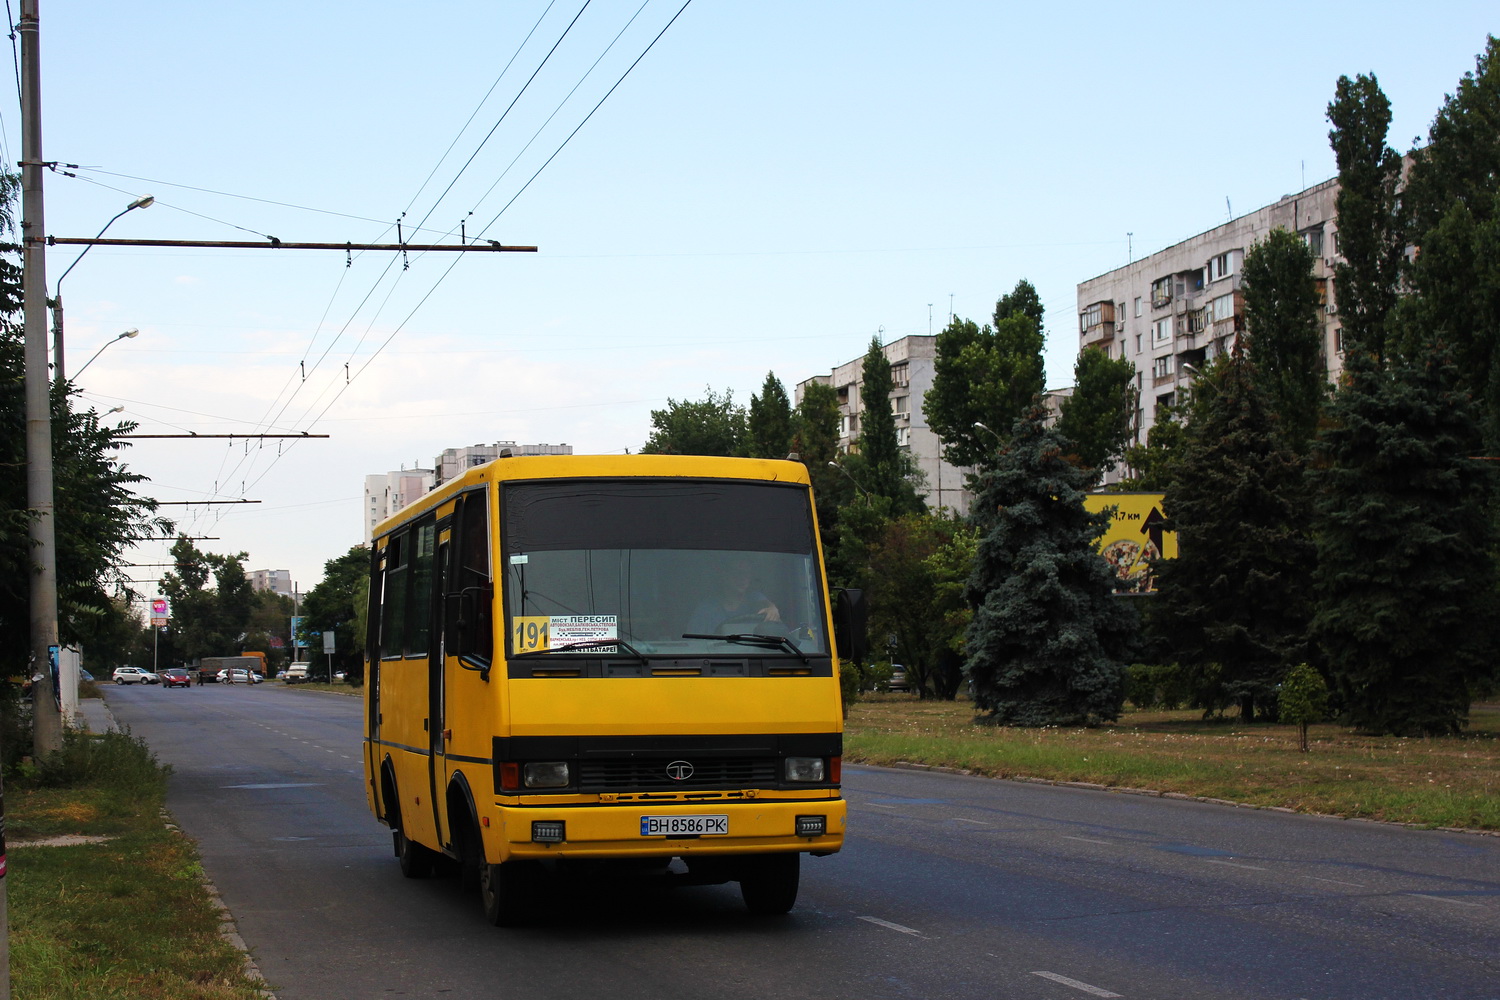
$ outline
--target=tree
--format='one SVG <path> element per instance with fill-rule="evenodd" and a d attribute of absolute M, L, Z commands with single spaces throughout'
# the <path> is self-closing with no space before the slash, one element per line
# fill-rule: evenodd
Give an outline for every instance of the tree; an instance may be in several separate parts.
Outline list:
<path fill-rule="evenodd" d="M 670 454 L 716 456 L 742 455 L 746 436 L 746 415 L 744 409 L 734 404 L 732 389 L 718 395 L 710 386 L 701 401 L 674 400 L 669 398 L 665 409 L 651 411 L 652 433 L 640 452 L 644 454 Z"/>
<path fill-rule="evenodd" d="M 252 587 L 242 568 L 247 553 L 225 555 L 201 552 L 188 538 L 179 538 L 170 551 L 175 570 L 162 574 L 161 591 L 171 601 L 171 622 L 165 640 L 170 658 L 187 661 L 207 656 L 236 655 L 245 648 L 244 642 L 256 598 Z"/>
<path fill-rule="evenodd" d="M 370 567 L 370 552 L 364 545 L 354 545 L 343 555 L 326 561 L 323 579 L 304 596 L 301 609 L 302 614 L 301 633 L 314 651 L 314 674 L 327 672 L 328 658 L 317 654 L 323 647 L 321 633 L 331 631 L 335 633 L 335 651 L 332 658 L 333 669 L 343 669 L 351 679 L 363 679 L 362 651 L 365 647 L 364 629 Z"/>
<path fill-rule="evenodd" d="M 294 602 L 291 597 L 267 590 L 253 592 L 251 612 L 244 641 L 246 648 L 264 651 L 267 655 L 269 668 L 279 672 L 291 657 L 291 652 L 285 643 L 290 631 L 290 620 L 293 615 Z"/>
<path fill-rule="evenodd" d="M 1365 731 L 1406 735 L 1454 733 L 1466 723 L 1470 685 L 1494 676 L 1496 571 L 1494 561 L 1495 525 L 1487 510 L 1495 483 L 1491 464 L 1473 459 L 1479 442 L 1471 401 L 1457 388 L 1458 372 L 1443 353 L 1392 367 L 1363 352 L 1348 355 L 1342 384 L 1330 406 L 1328 423 L 1314 452 L 1318 460 L 1316 517 L 1318 602 L 1311 633 L 1321 649 L 1344 719 Z"/>
<path fill-rule="evenodd" d="M 924 396 L 923 411 L 931 428 L 944 443 L 944 457 L 954 465 L 978 467 L 994 463 L 995 439 L 974 425 L 981 423 L 1003 439 L 1012 425 L 1045 389 L 1045 371 L 1042 355 L 1044 343 L 1040 301 L 1030 283 L 1023 280 L 997 303 L 994 326 L 977 327 L 972 321 L 954 318 L 936 340 L 933 385 Z"/>
<path fill-rule="evenodd" d="M 1236 701 L 1245 720 L 1275 716 L 1275 689 L 1288 668 L 1308 657 L 1306 637 L 1311 597 L 1306 586 L 1313 567 L 1313 545 L 1306 532 L 1310 516 L 1301 459 L 1283 443 L 1247 356 L 1238 351 L 1214 373 L 1217 381 L 1201 416 L 1187 426 L 1184 454 L 1163 500 L 1168 529 L 1178 532 L 1179 556 L 1158 566 L 1158 595 L 1151 616 L 1152 633 L 1161 640 L 1162 658 L 1183 664 L 1194 679 L 1198 706 L 1214 710 Z"/>
<path fill-rule="evenodd" d="M 860 392 L 862 414 L 855 456 L 850 456 L 851 474 L 868 492 L 890 499 L 894 514 L 916 513 L 925 507 L 913 484 L 915 469 L 908 453 L 900 447 L 890 397 L 893 387 L 890 364 L 877 337 L 872 340 L 863 362 Z"/>
<path fill-rule="evenodd" d="M 784 459 L 790 451 L 793 433 L 792 408 L 785 389 L 773 372 L 768 372 L 760 394 L 751 396 L 746 429 L 747 451 L 750 458 Z"/>
<path fill-rule="evenodd" d="M 972 550 L 972 529 L 954 518 L 926 513 L 905 515 L 882 522 L 879 537 L 869 552 L 867 581 L 871 634 L 892 637 L 894 659 L 906 667 L 908 683 L 920 698 L 954 699 L 961 681 L 961 659 L 957 651 L 964 621 L 961 585 L 971 567 L 956 553 Z M 966 550 L 963 538 L 970 539 Z"/>
<path fill-rule="evenodd" d="M 1321 675 L 1304 661 L 1289 670 L 1278 693 L 1278 709 L 1280 721 L 1298 725 L 1300 750 L 1305 754 L 1308 750 L 1308 728 L 1311 723 L 1323 721 L 1327 717 L 1329 694 L 1326 683 Z"/>
<path fill-rule="evenodd" d="M 1396 304 L 1401 264 L 1407 241 L 1400 220 L 1399 186 L 1402 160 L 1385 142 L 1391 119 L 1390 106 L 1374 75 L 1338 78 L 1335 98 L 1328 107 L 1328 117 L 1334 126 L 1329 135 L 1338 168 L 1339 190 L 1335 203 L 1340 253 L 1345 260 L 1335 265 L 1335 293 L 1345 349 L 1358 348 L 1383 358 L 1387 348 L 1387 320 Z"/>
<path fill-rule="evenodd" d="M 1316 257 L 1303 239 L 1279 226 L 1253 245 L 1244 258 L 1242 273 L 1247 328 L 1246 353 L 1271 412 L 1278 416 L 1285 441 L 1299 453 L 1305 452 L 1315 433 L 1320 411 L 1329 394 L 1322 340 L 1321 305 L 1313 272 Z"/>
<path fill-rule="evenodd" d="M 965 596 L 975 612 L 967 633 L 965 673 L 971 683 L 977 707 L 994 723 L 1029 726 L 1091 724 L 1117 718 L 1124 700 L 1126 666 L 1134 644 L 1136 617 L 1132 606 L 1112 595 L 1113 580 L 1108 566 L 1093 547 L 1109 521 L 1109 513 L 1089 514 L 1082 501 L 1089 477 L 1066 457 L 1066 442 L 1057 430 L 1046 427 L 1046 410 L 1038 404 L 1016 423 L 996 468 L 985 476 L 978 506 L 988 512 L 990 526 L 980 540 Z"/>
<path fill-rule="evenodd" d="M 803 386 L 802 398 L 793 417 L 793 433 L 791 450 L 797 453 L 807 469 L 813 492 L 826 564 L 837 546 L 840 527 L 837 511 L 854 490 L 840 471 L 830 465 L 838 457 L 839 423 L 839 409 L 836 389 L 826 383 L 814 381 Z"/>
<path fill-rule="evenodd" d="M 1403 350 L 1411 359 L 1427 355 L 1434 340 L 1450 346 L 1457 363 L 1461 384 L 1478 401 L 1489 454 L 1500 447 L 1500 41 L 1491 35 L 1473 73 L 1466 74 L 1433 121 L 1427 145 L 1411 153 L 1412 163 L 1402 202 L 1408 213 L 1411 242 L 1421 249 L 1409 262 L 1404 276 L 1412 294 L 1405 295 L 1397 311 Z"/>
<path fill-rule="evenodd" d="M 64 644 L 101 645 L 113 642 L 127 608 L 110 595 L 110 583 L 125 585 L 120 563 L 132 541 L 170 531 L 170 523 L 154 516 L 156 501 L 136 495 L 131 488 L 145 479 L 120 463 L 118 433 L 136 427 L 128 422 L 117 429 L 100 427 L 96 411 L 74 409 L 70 385 L 55 382 L 50 393 L 53 454 L 55 547 L 60 639 Z M 18 245 L 0 242 L 0 420 L 5 432 L 0 434 L 0 641 L 0 676 L 21 676 L 30 672 L 30 587 L 35 575 L 30 526 L 33 518 L 27 491 L 25 356 L 21 268 L 17 261 Z M 19 176 L 0 171 L 0 238 L 14 236 L 14 201 L 19 189 Z"/>
<path fill-rule="evenodd" d="M 1075 364 L 1074 374 L 1075 388 L 1072 394 L 1062 402 L 1058 428 L 1073 446 L 1080 461 L 1094 472 L 1093 482 L 1097 483 L 1106 469 L 1122 456 L 1134 430 L 1138 394 L 1135 387 L 1135 365 L 1125 358 L 1113 359 L 1095 346 L 1081 352 Z"/>

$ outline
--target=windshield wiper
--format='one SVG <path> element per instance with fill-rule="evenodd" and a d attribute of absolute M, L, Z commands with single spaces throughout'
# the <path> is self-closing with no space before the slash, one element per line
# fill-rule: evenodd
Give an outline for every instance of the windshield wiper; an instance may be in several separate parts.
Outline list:
<path fill-rule="evenodd" d="M 635 657 L 639 659 L 642 665 L 649 665 L 649 659 L 636 648 L 624 640 L 620 639 L 595 639 L 593 640 L 583 640 L 515 654 L 513 658 L 519 658 L 537 656 L 554 653 L 619 646 Z"/>
<path fill-rule="evenodd" d="M 726 642 L 736 642 L 772 648 L 782 648 L 798 656 L 804 664 L 811 663 L 811 658 L 787 637 L 755 633 L 712 634 L 696 633 L 684 633 L 681 638 L 716 640 Z"/>

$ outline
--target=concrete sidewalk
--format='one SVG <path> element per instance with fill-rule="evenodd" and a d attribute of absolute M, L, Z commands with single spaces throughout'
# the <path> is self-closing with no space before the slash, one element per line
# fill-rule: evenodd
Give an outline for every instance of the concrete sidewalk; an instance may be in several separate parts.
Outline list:
<path fill-rule="evenodd" d="M 74 718 L 75 725 L 93 733 L 104 733 L 118 728 L 105 700 L 101 698 L 80 698 L 78 702 L 78 710 Z"/>

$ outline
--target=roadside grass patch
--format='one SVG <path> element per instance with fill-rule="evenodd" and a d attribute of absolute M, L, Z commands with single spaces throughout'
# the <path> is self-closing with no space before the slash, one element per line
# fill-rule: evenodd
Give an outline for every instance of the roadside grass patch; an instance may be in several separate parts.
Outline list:
<path fill-rule="evenodd" d="M 1028 777 L 1157 790 L 1309 812 L 1445 827 L 1500 830 L 1500 708 L 1476 705 L 1469 732 L 1461 736 L 1424 739 L 1364 736 L 1328 723 L 1309 727 L 1310 753 L 1299 752 L 1297 726 L 1202 719 L 1200 712 L 1127 712 L 1118 723 L 1091 728 L 1020 729 L 975 724 L 972 703 L 923 701 L 907 696 L 883 695 L 853 704 L 846 721 L 845 761 L 876 764 L 913 763 L 956 768 L 999 777 Z"/>
<path fill-rule="evenodd" d="M 36 1000 L 245 1000 L 260 996 L 256 984 L 243 977 L 242 956 L 219 935 L 219 913 L 209 902 L 198 857 L 191 840 L 165 827 L 160 814 L 167 774 L 143 743 L 126 732 L 97 735 L 69 732 L 62 752 L 17 771 L 7 782 L 7 818 L 10 838 L 8 896 L 13 995 Z M 70 846 L 22 846 L 14 841 L 61 834 L 109 835 L 107 843 Z"/>

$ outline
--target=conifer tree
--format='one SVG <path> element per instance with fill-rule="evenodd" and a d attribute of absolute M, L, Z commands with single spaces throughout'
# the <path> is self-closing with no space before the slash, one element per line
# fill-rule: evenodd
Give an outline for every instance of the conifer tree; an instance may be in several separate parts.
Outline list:
<path fill-rule="evenodd" d="M 1329 422 L 1314 453 L 1320 458 L 1316 512 L 1318 563 L 1315 580 L 1318 603 L 1311 632 L 1321 649 L 1345 720 L 1366 731 L 1409 735 L 1454 733 L 1466 723 L 1470 684 L 1495 676 L 1495 528 L 1486 508 L 1495 482 L 1489 463 L 1474 460 L 1478 443 L 1472 403 L 1457 387 L 1458 372 L 1444 353 L 1398 366 L 1386 366 L 1361 351 L 1347 357 L 1343 383 L 1329 409 Z"/>
<path fill-rule="evenodd" d="M 1137 620 L 1133 606 L 1113 596 L 1113 576 L 1094 546 L 1109 521 L 1109 513 L 1091 514 L 1082 505 L 1090 475 L 1067 459 L 1068 444 L 1058 431 L 1046 426 L 1046 410 L 1038 404 L 1017 421 L 995 469 L 985 476 L 979 501 L 987 524 L 965 594 L 975 612 L 967 632 L 965 674 L 971 682 L 977 708 L 986 713 L 985 722 L 1028 726 L 1090 724 L 1117 718 L 1123 704 L 1127 661 L 1134 644 Z"/>
<path fill-rule="evenodd" d="M 1179 556 L 1158 566 L 1158 597 L 1151 616 L 1152 630 L 1168 657 L 1189 670 L 1200 707 L 1215 710 L 1237 702 L 1247 722 L 1257 714 L 1273 718 L 1276 708 L 1275 689 L 1287 669 L 1307 658 L 1306 635 L 1309 617 L 1307 584 L 1313 565 L 1313 545 L 1307 534 L 1309 510 L 1301 460 L 1282 441 L 1247 357 L 1238 351 L 1212 370 L 1213 390 L 1204 394 L 1196 418 L 1187 425 L 1184 452 L 1163 501 L 1169 528 L 1178 532 Z"/>

